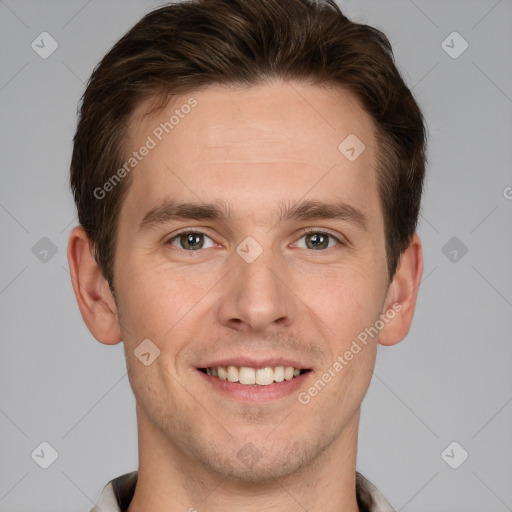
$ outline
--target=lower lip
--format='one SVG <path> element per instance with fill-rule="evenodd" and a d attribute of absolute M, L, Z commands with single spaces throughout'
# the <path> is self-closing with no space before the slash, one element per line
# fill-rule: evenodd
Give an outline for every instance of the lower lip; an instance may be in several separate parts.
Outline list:
<path fill-rule="evenodd" d="M 222 393 L 226 394 L 239 401 L 250 403 L 251 402 L 264 402 L 279 399 L 287 396 L 297 391 L 299 387 L 303 386 L 305 381 L 312 372 L 309 371 L 291 379 L 279 383 L 275 382 L 269 385 L 246 385 L 221 379 L 217 377 L 206 374 L 199 370 L 197 370 L 210 386 Z"/>

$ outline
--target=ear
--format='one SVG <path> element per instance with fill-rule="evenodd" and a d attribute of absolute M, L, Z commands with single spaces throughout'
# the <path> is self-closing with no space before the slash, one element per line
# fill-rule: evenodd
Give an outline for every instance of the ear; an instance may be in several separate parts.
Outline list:
<path fill-rule="evenodd" d="M 82 227 L 77 225 L 72 231 L 69 238 L 67 254 L 73 288 L 82 317 L 92 335 L 100 342 L 106 344 L 116 344 L 122 341 L 122 337 L 118 320 L 117 307 L 107 281 L 104 276 L 94 257 L 93 245 Z"/>
<path fill-rule="evenodd" d="M 409 331 L 415 309 L 418 291 L 423 271 L 423 258 L 421 241 L 416 232 L 411 242 L 407 249 L 402 253 L 397 270 L 389 287 L 381 317 L 384 317 L 384 326 L 379 333 L 378 342 L 382 345 L 388 346 L 396 344 L 403 340 Z"/>

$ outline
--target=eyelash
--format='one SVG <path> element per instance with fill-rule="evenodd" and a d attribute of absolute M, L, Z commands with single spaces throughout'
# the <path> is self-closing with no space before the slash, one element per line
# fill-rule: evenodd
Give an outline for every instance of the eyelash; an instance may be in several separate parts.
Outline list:
<path fill-rule="evenodd" d="M 305 228 L 301 233 L 298 239 L 299 240 L 305 236 L 311 234 L 319 234 L 326 235 L 333 239 L 341 245 L 346 245 L 339 238 L 328 231 L 311 228 Z M 165 243 L 165 245 L 172 245 L 172 242 L 180 237 L 180 236 L 188 234 L 201 234 L 207 236 L 205 237 L 211 238 L 206 232 L 199 230 L 185 230 L 175 234 L 172 238 L 168 239 Z M 186 252 L 190 252 L 191 253 L 200 251 L 202 249 L 190 250 L 184 249 L 176 247 L 176 249 Z M 333 247 L 330 247 L 321 251 L 325 251 L 329 249 L 333 249 Z"/>

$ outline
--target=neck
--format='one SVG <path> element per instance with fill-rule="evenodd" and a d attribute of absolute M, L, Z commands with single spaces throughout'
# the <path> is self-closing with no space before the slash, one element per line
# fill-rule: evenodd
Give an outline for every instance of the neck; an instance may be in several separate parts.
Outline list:
<path fill-rule="evenodd" d="M 355 489 L 357 438 L 359 419 L 359 410 L 349 421 L 342 432 L 323 453 L 319 454 L 313 463 L 286 477 L 259 482 L 248 482 L 215 473 L 204 467 L 190 456 L 190 451 L 174 444 L 153 425 L 137 406 L 139 454 L 138 480 L 134 496 L 127 512 L 165 512 L 169 510 L 223 512 L 230 510 L 277 512 L 321 512 L 359 512 Z"/>

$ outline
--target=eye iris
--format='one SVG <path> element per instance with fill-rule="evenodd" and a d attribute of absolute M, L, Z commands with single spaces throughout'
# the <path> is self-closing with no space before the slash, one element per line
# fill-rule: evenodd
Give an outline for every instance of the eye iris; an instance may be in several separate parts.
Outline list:
<path fill-rule="evenodd" d="M 181 235 L 180 240 L 181 243 L 184 248 L 194 250 L 202 248 L 203 244 L 205 242 L 201 240 L 202 235 L 198 233 L 187 233 L 189 234 L 185 234 Z M 198 246 L 192 246 L 192 244 L 196 243 L 196 245 L 199 241 L 203 242 Z"/>
<path fill-rule="evenodd" d="M 186 233 L 180 236 L 180 244 L 186 249 L 198 250 L 202 248 L 204 244 L 203 235 L 200 233 Z M 306 244 L 309 249 L 320 249 L 327 248 L 329 241 L 329 235 L 321 233 L 306 234 Z"/>
<path fill-rule="evenodd" d="M 325 248 L 328 246 L 328 236 L 324 234 L 320 233 L 313 233 L 315 234 L 306 235 L 306 245 L 310 248 L 314 249 Z"/>

